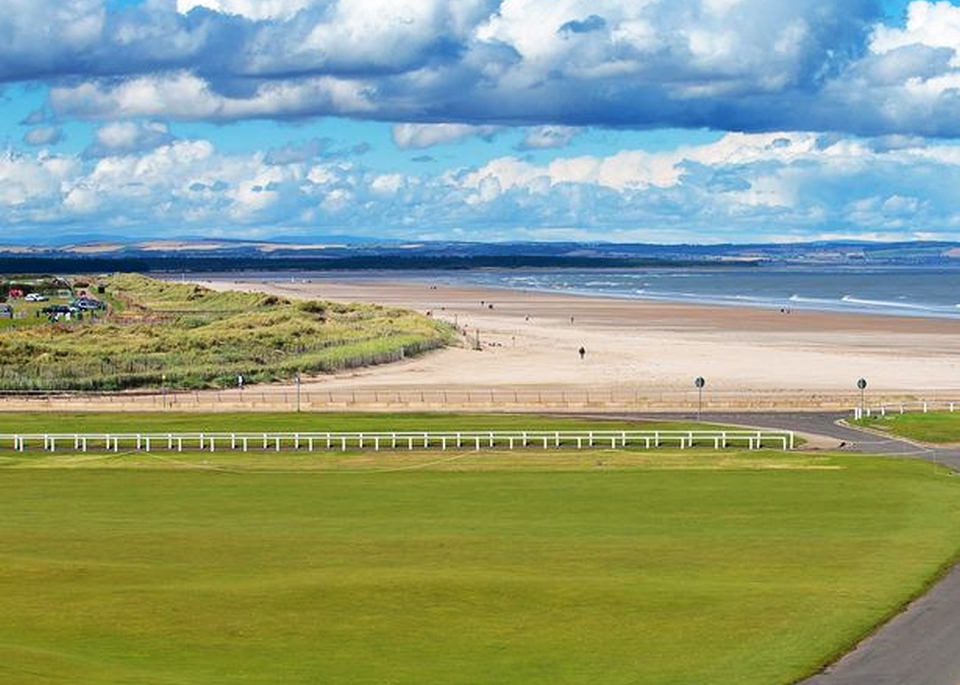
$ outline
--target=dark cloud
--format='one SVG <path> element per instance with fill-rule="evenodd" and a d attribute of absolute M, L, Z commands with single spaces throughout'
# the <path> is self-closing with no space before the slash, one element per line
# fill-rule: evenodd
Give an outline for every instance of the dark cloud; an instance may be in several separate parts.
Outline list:
<path fill-rule="evenodd" d="M 330 0 L 313 3 L 288 3 L 280 16 L 230 14 L 197 7 L 183 15 L 172 1 L 103 6 L 102 0 L 38 0 L 0 17 L 0 35 L 11 37 L 0 45 L 0 82 L 46 81 L 54 88 L 51 100 L 55 116 L 105 120 L 116 116 L 223 122 L 252 118 L 298 119 L 321 116 L 343 116 L 413 124 L 710 128 L 736 131 L 819 130 L 871 135 L 960 135 L 960 100 L 951 84 L 960 77 L 958 47 L 938 41 L 933 33 L 880 26 L 884 10 L 877 0 L 747 0 L 728 4 L 703 1 L 605 2 L 602 14 L 582 15 L 566 4 L 537 4 L 476 0 L 381 4 Z M 940 2 L 938 18 L 960 10 Z"/>

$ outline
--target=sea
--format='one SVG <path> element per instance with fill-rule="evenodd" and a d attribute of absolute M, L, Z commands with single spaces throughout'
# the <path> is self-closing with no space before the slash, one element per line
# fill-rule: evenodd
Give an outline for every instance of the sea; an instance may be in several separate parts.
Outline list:
<path fill-rule="evenodd" d="M 652 301 L 865 314 L 960 319 L 960 267 L 896 266 L 783 266 L 625 269 L 621 270 L 535 269 L 494 269 L 451 271 L 354 272 L 333 274 L 326 272 L 271 273 L 258 272 L 255 278 L 262 280 L 380 278 L 415 280 L 435 284 L 474 286 Z"/>

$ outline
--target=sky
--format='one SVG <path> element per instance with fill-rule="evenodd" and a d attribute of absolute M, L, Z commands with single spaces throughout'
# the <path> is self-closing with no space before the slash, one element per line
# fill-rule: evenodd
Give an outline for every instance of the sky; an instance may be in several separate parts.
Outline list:
<path fill-rule="evenodd" d="M 591 241 L 656 243 L 789 242 L 820 240 L 960 240 L 960 1 L 804 0 L 5 0 L 0 26 L 0 244 L 199 238 L 320 243 L 350 236 L 394 241 Z"/>

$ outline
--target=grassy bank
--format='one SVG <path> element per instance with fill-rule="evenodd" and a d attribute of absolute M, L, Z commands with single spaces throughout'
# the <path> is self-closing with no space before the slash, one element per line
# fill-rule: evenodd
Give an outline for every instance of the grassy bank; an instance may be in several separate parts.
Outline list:
<path fill-rule="evenodd" d="M 944 412 L 889 414 L 885 416 L 876 415 L 857 422 L 861 425 L 918 441 L 937 444 L 960 443 L 960 414 Z"/>
<path fill-rule="evenodd" d="M 183 389 L 235 386 L 241 374 L 250 384 L 292 377 L 298 373 L 313 374 L 393 361 L 442 346 L 451 340 L 451 331 L 441 323 L 413 312 L 370 305 L 352 305 L 324 302 L 294 302 L 266 294 L 211 291 L 196 285 L 164 282 L 135 275 L 117 275 L 102 280 L 112 312 L 95 323 L 87 321 L 9 329 L 0 336 L 0 390 L 115 390 L 146 387 Z"/>
<path fill-rule="evenodd" d="M 358 455 L 309 457 L 315 467 L 274 462 L 269 473 L 243 462 L 211 464 L 209 454 L 188 454 L 146 471 L 139 455 L 112 455 L 113 469 L 93 468 L 99 455 L 57 464 L 41 453 L 33 464 L 0 461 L 0 681 L 20 685 L 54 682 L 115 683 L 502 683 L 786 684 L 848 646 L 926 584 L 960 547 L 960 484 L 921 463 L 829 455 L 700 453 L 622 456 L 599 450 L 589 456 L 559 453 L 531 467 L 530 455 L 470 454 L 460 463 L 435 464 L 436 455 Z M 317 466 L 330 458 L 354 460 L 343 471 Z"/>

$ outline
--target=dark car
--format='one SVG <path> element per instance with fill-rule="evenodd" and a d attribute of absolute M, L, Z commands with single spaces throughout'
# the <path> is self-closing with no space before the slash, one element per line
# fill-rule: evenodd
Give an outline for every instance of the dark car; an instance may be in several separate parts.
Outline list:
<path fill-rule="evenodd" d="M 73 313 L 79 310 L 77 308 L 62 304 L 55 304 L 43 307 L 41 311 L 46 314 L 60 314 Z"/>

